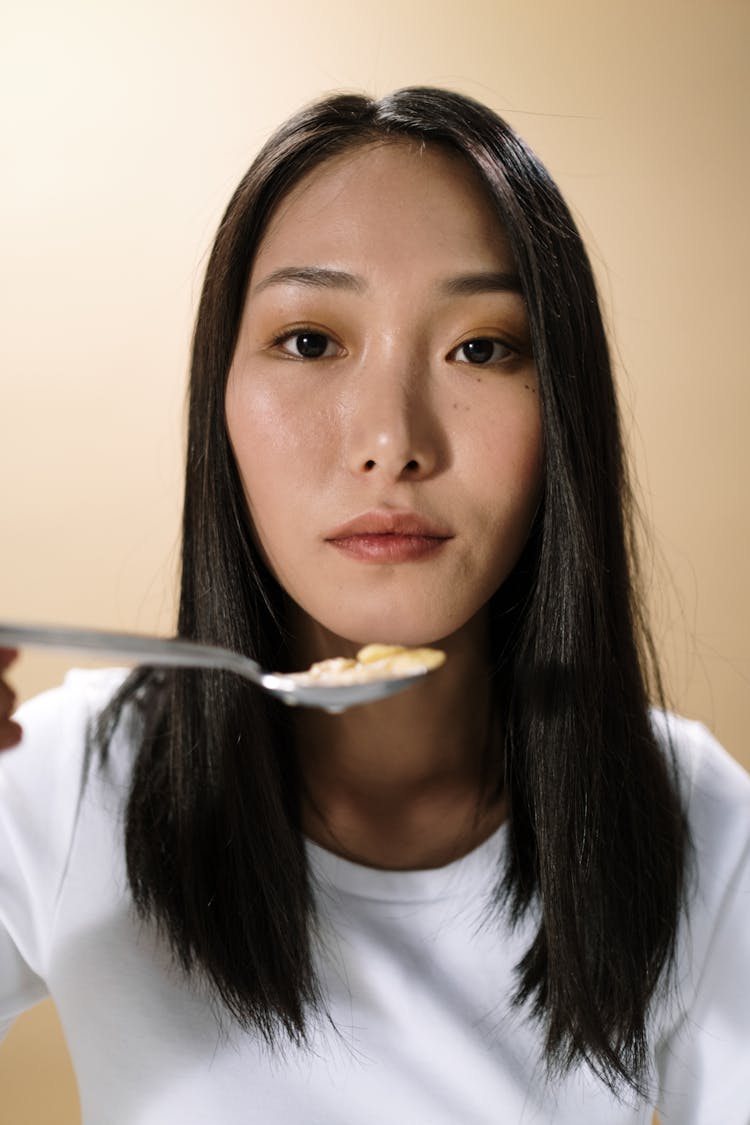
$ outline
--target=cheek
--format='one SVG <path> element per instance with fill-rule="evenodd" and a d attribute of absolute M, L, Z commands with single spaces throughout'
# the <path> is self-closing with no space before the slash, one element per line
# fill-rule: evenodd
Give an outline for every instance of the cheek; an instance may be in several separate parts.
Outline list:
<path fill-rule="evenodd" d="M 277 388 L 241 377 L 233 381 L 230 376 L 226 401 L 226 418 L 229 437 L 248 498 L 254 504 L 267 494 L 278 494 L 296 487 L 297 481 L 309 473 L 313 461 L 329 447 L 330 421 L 301 397 L 280 394 Z"/>
<path fill-rule="evenodd" d="M 265 462 L 281 459 L 295 448 L 297 432 L 289 409 L 274 396 L 257 387 L 250 388 L 245 381 L 234 386 L 230 383 L 227 394 L 226 417 L 229 436 L 243 478 L 264 474 Z"/>
<path fill-rule="evenodd" d="M 307 560 L 299 555 L 299 530 L 308 526 L 310 513 L 328 485 L 335 470 L 336 429 L 337 423 L 335 412 L 327 409 L 318 395 L 299 393 L 297 388 L 285 388 L 260 378 L 242 377 L 228 384 L 226 399 L 226 422 L 230 440 L 241 479 L 257 545 L 270 569 L 287 589 L 294 588 L 300 567 L 305 574 Z"/>
<path fill-rule="evenodd" d="M 285 404 L 269 390 L 243 376 L 234 377 L 230 374 L 226 395 L 225 414 L 228 435 L 242 483 L 256 543 L 272 572 L 277 573 L 277 554 L 284 551 L 283 534 L 296 484 L 289 474 L 307 454 L 301 448 L 301 441 L 292 404 Z M 287 518 L 279 520 L 282 512 Z"/>
<path fill-rule="evenodd" d="M 489 496 L 503 499 L 504 505 L 518 509 L 521 516 L 528 509 L 535 510 L 541 493 L 543 476 L 543 442 L 541 417 L 537 395 L 530 391 L 524 391 L 522 396 L 515 396 L 499 410 L 487 410 L 477 416 L 472 447 L 474 452 L 474 470 L 478 480 L 483 481 Z"/>

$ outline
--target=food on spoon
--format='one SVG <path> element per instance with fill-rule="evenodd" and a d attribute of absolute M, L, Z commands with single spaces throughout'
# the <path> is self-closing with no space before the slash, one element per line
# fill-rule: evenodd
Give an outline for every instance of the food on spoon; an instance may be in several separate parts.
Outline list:
<path fill-rule="evenodd" d="M 437 649 L 425 648 L 410 648 L 395 645 L 369 644 L 358 651 L 356 659 L 340 657 L 324 660 L 313 664 L 307 671 L 288 674 L 284 677 L 299 685 L 338 686 L 406 676 L 423 674 L 442 665 L 446 658 L 445 653 Z"/>
<path fill-rule="evenodd" d="M 361 648 L 357 654 L 357 662 L 361 665 L 372 665 L 401 674 L 412 669 L 416 672 L 436 669 L 445 662 L 446 656 L 443 651 L 426 647 L 412 648 L 401 646 L 377 644 L 371 644 Z"/>

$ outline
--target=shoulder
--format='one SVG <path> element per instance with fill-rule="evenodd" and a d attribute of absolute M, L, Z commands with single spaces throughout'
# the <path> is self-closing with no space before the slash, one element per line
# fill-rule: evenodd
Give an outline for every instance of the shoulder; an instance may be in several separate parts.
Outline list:
<path fill-rule="evenodd" d="M 690 833 L 689 877 L 678 939 L 675 982 L 677 989 L 667 1007 L 656 1054 L 661 1087 L 659 1108 L 666 1120 L 690 1123 L 718 1120 L 735 1123 L 750 1121 L 750 1100 L 745 1073 L 745 1058 L 750 1030 L 750 1008 L 746 1002 L 750 989 L 750 776 L 701 724 L 658 713 L 653 720 L 660 740 L 674 760 Z"/>
<path fill-rule="evenodd" d="M 35 833 L 40 850 L 47 851 L 49 846 L 60 846 L 60 838 L 70 834 L 81 792 L 85 769 L 90 726 L 124 681 L 128 671 L 121 669 L 69 672 L 61 685 L 37 696 L 22 705 L 16 715 L 23 733 L 20 745 L 0 755 L 0 814 L 7 825 L 15 823 L 17 834 L 29 841 Z"/>
<path fill-rule="evenodd" d="M 75 669 L 67 673 L 61 684 L 30 699 L 19 707 L 16 717 L 24 729 L 24 744 L 34 737 L 39 730 L 64 721 L 65 727 L 87 722 L 104 708 L 124 681 L 128 673 L 126 668 L 108 668 L 96 670 Z"/>
<path fill-rule="evenodd" d="M 721 745 L 703 724 L 668 713 L 653 711 L 652 718 L 655 731 L 664 751 L 671 756 L 676 770 L 678 783 L 698 859 L 712 860 L 714 865 L 731 868 L 750 843 L 750 775 Z"/>
<path fill-rule="evenodd" d="M 750 776 L 702 724 L 673 715 L 655 712 L 654 723 L 660 742 L 673 760 L 688 826 L 691 850 L 689 869 L 689 907 L 693 929 L 696 935 L 723 910 L 728 897 L 737 893 L 739 887 L 747 883 L 750 866 Z"/>
<path fill-rule="evenodd" d="M 735 983 L 743 989 L 750 987 L 750 776 L 702 724 L 670 715 L 656 714 L 655 724 L 660 740 L 671 753 L 674 760 L 688 826 L 690 851 L 683 921 L 680 940 L 680 969 L 685 999 L 706 987 L 713 974 L 722 973 L 732 965 Z"/>
<path fill-rule="evenodd" d="M 97 670 L 71 670 L 60 685 L 36 696 L 21 705 L 15 716 L 22 729 L 22 739 L 18 747 L 0 759 L 14 773 L 33 766 L 33 760 L 43 754 L 50 765 L 49 753 L 54 752 L 58 761 L 61 757 L 69 765 L 74 758 L 83 758 L 87 736 L 91 723 L 98 717 L 123 683 L 128 673 L 125 668 L 110 668 Z"/>

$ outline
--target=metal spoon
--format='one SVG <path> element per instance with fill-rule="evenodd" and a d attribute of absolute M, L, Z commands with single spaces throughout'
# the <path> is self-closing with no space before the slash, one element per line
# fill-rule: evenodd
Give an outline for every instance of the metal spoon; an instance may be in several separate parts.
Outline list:
<path fill-rule="evenodd" d="M 0 647 L 44 647 L 102 653 L 151 666 L 212 668 L 232 672 L 250 681 L 288 705 L 306 705 L 337 713 L 356 705 L 373 702 L 399 692 L 415 683 L 426 671 L 417 670 L 410 675 L 377 679 L 361 683 L 335 685 L 321 684 L 298 684 L 290 676 L 266 671 L 255 661 L 231 650 L 181 639 L 162 638 L 143 635 L 73 627 L 42 626 L 23 623 L 0 622 Z"/>

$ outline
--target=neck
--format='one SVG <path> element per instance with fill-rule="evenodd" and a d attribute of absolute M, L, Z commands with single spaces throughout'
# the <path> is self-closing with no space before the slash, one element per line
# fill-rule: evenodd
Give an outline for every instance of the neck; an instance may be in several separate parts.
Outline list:
<path fill-rule="evenodd" d="M 439 866 L 456 859 L 483 841 L 504 820 L 504 804 L 496 795 L 499 772 L 499 735 L 491 703 L 486 622 L 477 618 L 440 645 L 447 653 L 446 665 L 402 693 L 375 704 L 359 707 L 335 716 L 307 709 L 295 715 L 295 740 L 303 787 L 303 829 L 315 842 L 354 861 L 378 867 L 401 869 Z M 298 654 L 303 664 L 347 651 L 342 641 L 318 633 L 318 625 Z"/>

